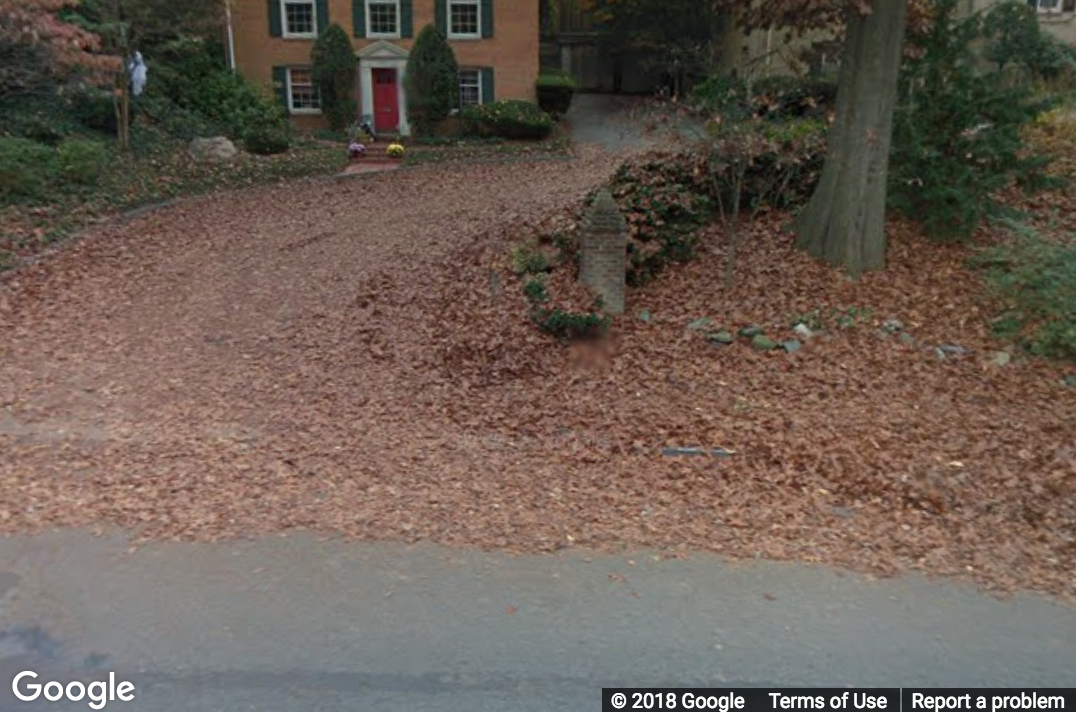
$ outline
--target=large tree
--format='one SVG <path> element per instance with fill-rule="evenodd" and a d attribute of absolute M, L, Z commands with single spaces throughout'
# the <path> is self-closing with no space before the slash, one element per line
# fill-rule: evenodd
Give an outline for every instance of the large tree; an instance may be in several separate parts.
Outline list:
<path fill-rule="evenodd" d="M 662 27 L 645 28 L 644 13 L 650 6 L 670 8 L 683 0 L 586 0 L 611 32 L 621 31 L 653 41 L 655 32 L 663 35 L 662 43 L 675 45 L 675 36 L 696 37 L 699 31 L 712 32 L 714 26 L 704 19 L 727 11 L 745 31 L 786 28 L 800 34 L 821 30 L 843 35 L 843 59 L 839 75 L 836 118 L 830 134 L 827 160 L 819 185 L 798 223 L 799 244 L 813 255 L 842 266 L 854 274 L 885 267 L 885 214 L 890 146 L 904 36 L 910 6 L 930 6 L 922 0 L 701 0 L 677 16 L 694 27 L 670 24 L 671 33 Z"/>
<path fill-rule="evenodd" d="M 672 94 L 677 95 L 683 91 L 685 83 L 691 76 L 704 76 L 715 68 L 719 56 L 721 35 L 728 9 L 725 0 L 583 0 L 582 6 L 598 26 L 601 49 L 613 57 L 618 64 L 628 55 L 635 55 L 651 68 L 666 76 Z"/>
<path fill-rule="evenodd" d="M 0 100 L 50 87 L 73 76 L 93 79 L 114 64 L 109 59 L 95 53 L 100 47 L 100 38 L 94 34 L 60 19 L 59 12 L 75 4 L 72 0 L 0 0 Z"/>
<path fill-rule="evenodd" d="M 798 224 L 799 244 L 812 255 L 843 266 L 852 273 L 884 268 L 886 257 L 886 206 L 890 149 L 908 0 L 879 0 L 868 13 L 854 7 L 848 8 L 844 56 L 838 80 L 836 120 L 829 134 L 827 159 L 818 187 Z"/>
<path fill-rule="evenodd" d="M 214 36 L 223 28 L 225 0 L 81 0 L 77 14 L 89 28 L 98 31 L 112 49 L 148 52 L 170 41 L 181 38 Z"/>
<path fill-rule="evenodd" d="M 81 0 L 71 19 L 102 37 L 104 50 L 120 58 L 114 77 L 119 147 L 127 151 L 130 146 L 130 88 L 131 80 L 129 59 L 137 52 L 146 52 L 177 39 L 208 36 L 222 25 L 225 0 L 89 0 Z"/>
<path fill-rule="evenodd" d="M 829 135 L 827 161 L 816 192 L 798 220 L 798 244 L 814 256 L 846 268 L 852 274 L 884 268 L 886 251 L 885 218 L 890 149 L 899 75 L 910 0 L 784 0 L 780 3 L 753 3 L 741 17 L 747 28 L 783 26 L 802 31 L 825 28 L 844 33 L 843 54 L 838 80 L 836 118 Z"/>

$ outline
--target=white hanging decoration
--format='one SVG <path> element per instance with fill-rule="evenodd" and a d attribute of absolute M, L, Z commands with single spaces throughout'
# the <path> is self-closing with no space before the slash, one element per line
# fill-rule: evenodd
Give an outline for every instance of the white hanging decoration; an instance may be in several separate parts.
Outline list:
<path fill-rule="evenodd" d="M 140 96 L 144 91 L 147 81 L 148 69 L 143 59 L 143 55 L 139 52 L 135 52 L 133 58 L 129 64 L 129 71 L 131 79 L 131 87 L 133 96 Z"/>

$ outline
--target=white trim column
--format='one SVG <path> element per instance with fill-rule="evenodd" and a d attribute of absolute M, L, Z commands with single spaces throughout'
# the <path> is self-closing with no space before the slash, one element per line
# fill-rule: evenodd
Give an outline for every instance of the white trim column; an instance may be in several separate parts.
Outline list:
<path fill-rule="evenodd" d="M 358 52 L 360 90 L 359 94 L 360 112 L 363 121 L 368 121 L 374 126 L 373 69 L 396 69 L 400 122 L 399 133 L 406 136 L 411 134 L 408 116 L 404 84 L 408 54 L 406 50 L 389 42 L 378 41 Z"/>

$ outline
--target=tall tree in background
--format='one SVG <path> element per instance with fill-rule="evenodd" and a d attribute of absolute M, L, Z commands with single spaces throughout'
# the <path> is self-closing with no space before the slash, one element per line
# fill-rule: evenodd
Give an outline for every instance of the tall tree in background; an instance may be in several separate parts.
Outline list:
<path fill-rule="evenodd" d="M 883 269 L 886 263 L 886 211 L 889 161 L 908 4 L 908 0 L 876 0 L 871 9 L 855 2 L 846 9 L 845 49 L 838 80 L 836 120 L 829 133 L 827 159 L 817 190 L 798 223 L 799 245 L 814 256 L 844 267 L 855 276 L 866 270 Z"/>
<path fill-rule="evenodd" d="M 798 244 L 814 256 L 846 268 L 852 275 L 885 267 L 886 244 L 885 225 L 889 159 L 903 45 L 909 10 L 909 0 L 784 0 L 780 3 L 754 3 L 741 13 L 746 28 L 787 27 L 802 32 L 820 29 L 843 31 L 843 56 L 839 75 L 835 123 L 829 132 L 827 160 L 817 189 L 798 221 Z"/>
<path fill-rule="evenodd" d="M 130 51 L 150 52 L 155 48 L 174 40 L 194 37 L 199 38 L 215 35 L 224 27 L 224 0 L 117 0 L 81 0 L 76 12 L 77 16 L 86 27 L 96 29 L 106 40 L 114 45 L 118 42 L 121 31 L 126 34 L 125 41 Z"/>
<path fill-rule="evenodd" d="M 74 77 L 95 81 L 116 64 L 113 60 L 97 53 L 101 45 L 100 38 L 95 34 L 61 19 L 59 14 L 76 3 L 71 0 L 0 0 L 0 101 L 22 94 L 32 93 Z"/>
<path fill-rule="evenodd" d="M 843 34 L 843 57 L 838 82 L 836 121 L 830 133 L 826 165 L 816 192 L 798 221 L 799 245 L 815 256 L 845 267 L 852 274 L 885 267 L 885 214 L 890 145 L 904 37 L 910 7 L 930 6 L 926 0 L 696 0 L 586 0 L 596 17 L 603 20 L 610 41 L 628 46 L 669 46 L 669 62 L 681 62 L 674 45 L 683 39 L 685 47 L 699 49 L 699 40 L 709 37 L 710 45 L 717 41 L 713 19 L 729 12 L 737 25 L 747 31 L 780 28 L 790 28 L 801 35 L 815 29 Z"/>
<path fill-rule="evenodd" d="M 646 64 L 667 77 L 670 91 L 676 96 L 682 93 L 690 76 L 704 76 L 716 68 L 727 9 L 723 0 L 583 0 L 582 6 L 590 14 L 600 30 L 599 43 L 618 63 L 629 55 L 636 55 Z"/>
<path fill-rule="evenodd" d="M 130 104 L 130 82 L 129 59 L 136 51 L 145 53 L 170 41 L 190 37 L 204 37 L 221 28 L 224 15 L 222 0 L 89 0 L 82 0 L 70 18 L 101 37 L 104 50 L 120 59 L 114 79 L 119 143 L 121 150 L 129 150 Z"/>

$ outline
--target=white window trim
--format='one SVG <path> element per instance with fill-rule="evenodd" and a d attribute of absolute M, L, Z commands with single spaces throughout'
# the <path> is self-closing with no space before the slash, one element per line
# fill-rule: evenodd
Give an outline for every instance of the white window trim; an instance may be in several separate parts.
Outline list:
<path fill-rule="evenodd" d="M 316 0 L 282 0 L 280 4 L 281 12 L 281 21 L 282 37 L 289 39 L 316 39 L 318 23 L 319 22 L 317 4 Z M 308 5 L 311 7 L 312 25 L 313 31 L 309 33 L 295 33 L 289 32 L 287 14 L 287 9 L 288 5 Z"/>
<path fill-rule="evenodd" d="M 447 38 L 457 40 L 477 40 L 482 39 L 482 29 L 483 25 L 482 8 L 482 4 L 481 0 L 444 0 L 446 3 L 446 22 Z M 452 30 L 452 5 L 475 5 L 477 14 L 477 29 L 475 33 L 454 33 Z"/>
<path fill-rule="evenodd" d="M 484 104 L 484 95 L 483 76 L 484 72 L 479 68 L 462 67 L 459 71 L 462 75 L 462 72 L 473 72 L 477 78 L 478 100 L 476 105 L 480 106 Z M 460 80 L 459 75 L 457 78 L 457 94 L 461 94 Z M 462 102 L 459 103 L 462 109 Z"/>
<path fill-rule="evenodd" d="M 321 115 L 323 111 L 319 108 L 315 109 L 305 108 L 294 108 L 292 84 L 292 74 L 293 68 L 289 67 L 285 70 L 286 84 L 286 90 L 288 110 L 291 115 Z M 317 91 L 315 86 L 314 91 Z"/>
<path fill-rule="evenodd" d="M 400 0 L 369 0 L 365 3 L 365 16 L 366 30 L 365 37 L 374 39 L 397 39 L 401 38 L 402 23 L 401 6 Z M 377 2 L 385 4 L 394 4 L 396 9 L 396 32 L 392 33 L 376 33 L 372 32 L 371 11 L 371 6 L 373 2 Z"/>
<path fill-rule="evenodd" d="M 1041 14 L 1058 14 L 1063 12 L 1063 6 L 1064 4 L 1063 0 L 1058 0 L 1054 7 L 1042 7 L 1042 0 L 1037 0 L 1036 7 L 1037 12 Z"/>

